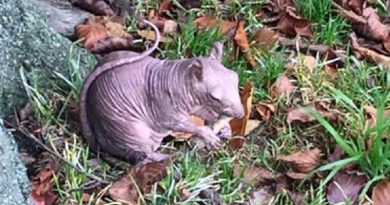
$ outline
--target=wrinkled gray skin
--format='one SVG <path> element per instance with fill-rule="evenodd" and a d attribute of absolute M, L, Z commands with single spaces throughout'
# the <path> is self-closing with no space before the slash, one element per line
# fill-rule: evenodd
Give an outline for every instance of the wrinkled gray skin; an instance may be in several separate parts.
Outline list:
<path fill-rule="evenodd" d="M 208 144 L 216 148 L 221 141 L 209 127 L 195 125 L 188 120 L 190 115 L 200 116 L 211 124 L 222 115 L 230 117 L 241 117 L 244 113 L 239 94 L 237 73 L 224 67 L 221 63 L 222 53 L 222 44 L 215 42 L 209 56 L 203 57 L 179 60 L 160 60 L 147 56 L 134 62 L 114 67 L 96 76 L 92 72 L 93 80 L 89 88 L 84 86 L 81 101 L 85 111 L 85 116 L 81 115 L 85 137 L 93 149 L 100 149 L 108 153 L 134 163 L 164 160 L 168 156 L 156 151 L 163 138 L 173 131 L 180 132 L 190 132 L 200 137 Z M 105 56 L 95 69 L 112 64 L 119 60 L 135 58 L 141 54 L 127 51 L 118 51 Z"/>

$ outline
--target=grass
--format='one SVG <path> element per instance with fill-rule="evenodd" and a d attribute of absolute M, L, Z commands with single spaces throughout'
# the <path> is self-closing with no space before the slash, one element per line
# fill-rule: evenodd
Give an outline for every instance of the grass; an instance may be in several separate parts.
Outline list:
<path fill-rule="evenodd" d="M 368 175 L 370 180 L 360 198 L 365 197 L 372 185 L 390 174 L 390 146 L 386 138 L 389 133 L 390 119 L 382 113 L 389 105 L 390 81 L 390 72 L 379 66 L 362 62 L 348 54 L 344 67 L 338 69 L 336 76 L 330 79 L 325 77 L 324 72 L 325 67 L 319 56 L 313 72 L 304 69 L 300 60 L 304 54 L 291 54 L 289 49 L 276 46 L 267 52 L 260 52 L 250 47 L 258 66 L 250 70 L 246 60 L 240 56 L 234 61 L 229 60 L 231 53 L 231 42 L 226 40 L 223 62 L 225 66 L 234 70 L 239 74 L 241 86 L 248 81 L 255 82 L 254 103 L 265 100 L 276 104 L 278 109 L 269 121 L 261 123 L 260 128 L 250 135 L 246 145 L 242 150 L 234 151 L 225 146 L 214 152 L 205 154 L 194 148 L 186 148 L 182 145 L 177 149 L 180 155 L 176 163 L 170 165 L 167 177 L 153 186 L 151 194 L 143 196 L 144 204 L 200 204 L 204 199 L 200 196 L 205 192 L 216 192 L 226 204 L 241 203 L 248 200 L 252 192 L 259 188 L 242 183 L 242 176 L 234 176 L 233 171 L 235 166 L 251 167 L 255 164 L 260 165 L 275 173 L 287 172 L 289 168 L 275 160 L 278 155 L 292 153 L 296 151 L 316 147 L 320 148 L 325 155 L 329 154 L 337 143 L 348 155 L 348 158 L 318 167 L 319 171 L 329 170 L 331 172 L 324 179 L 293 184 L 294 191 L 304 193 L 306 197 L 306 203 L 310 205 L 326 204 L 326 185 L 342 166 L 352 162 L 357 163 L 361 171 Z M 38 75 L 27 76 L 21 72 L 24 85 L 34 108 L 35 118 L 44 131 L 44 141 L 58 154 L 87 173 L 95 174 L 108 180 L 114 179 L 125 170 L 100 161 L 97 166 L 90 162 L 97 157 L 91 153 L 77 130 L 78 126 L 73 117 L 85 73 L 80 67 L 80 57 L 72 55 L 72 49 L 67 73 L 53 73 L 46 79 L 51 88 L 45 89 L 40 86 Z M 350 27 L 344 19 L 335 14 L 331 9 L 329 0 L 298 0 L 298 11 L 314 22 L 315 42 L 323 44 L 340 44 L 344 42 L 343 38 L 349 31 Z M 162 46 L 158 58 L 176 59 L 185 58 L 190 54 L 194 56 L 207 55 L 212 43 L 223 39 L 216 28 L 199 31 L 190 24 L 181 24 L 181 33 L 173 37 L 173 41 Z M 59 195 L 61 203 L 88 204 L 82 201 L 82 189 L 89 180 L 85 174 L 77 171 L 71 166 L 63 164 L 54 181 L 56 193 Z M 342 120 L 337 123 L 331 122 L 312 111 L 318 122 L 303 124 L 286 122 L 287 110 L 314 101 L 329 102 L 341 112 Z M 262 24 L 255 16 L 255 11 L 263 2 L 247 2 L 234 1 L 223 9 L 218 9 L 216 0 L 203 0 L 203 7 L 198 12 L 215 12 L 222 17 L 228 12 L 247 20 L 246 29 L 250 35 Z M 271 96 L 269 88 L 282 73 L 293 79 L 298 89 L 291 99 L 283 99 Z M 377 122 L 373 127 L 366 126 L 367 116 L 364 109 L 364 105 L 371 105 L 378 109 Z M 290 195 L 285 190 L 275 194 L 270 204 L 293 204 Z M 154 2 L 140 2 L 137 6 L 138 11 L 145 11 L 158 5 Z M 89 203 L 93 205 L 95 200 L 101 197 L 108 191 L 104 189 L 93 194 Z M 184 198 L 183 189 L 187 190 L 190 194 Z M 166 147 L 175 147 L 173 142 L 169 142 Z M 192 14 L 189 21 L 196 17 Z"/>

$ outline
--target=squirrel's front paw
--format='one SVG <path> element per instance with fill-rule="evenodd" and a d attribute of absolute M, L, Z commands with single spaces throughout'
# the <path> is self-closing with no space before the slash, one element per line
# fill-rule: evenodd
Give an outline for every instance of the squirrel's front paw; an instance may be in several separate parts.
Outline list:
<path fill-rule="evenodd" d="M 206 144 L 212 148 L 216 149 L 215 148 L 219 147 L 221 142 L 219 137 L 208 127 L 201 127 L 201 132 L 199 133 L 199 137 L 201 137 Z"/>

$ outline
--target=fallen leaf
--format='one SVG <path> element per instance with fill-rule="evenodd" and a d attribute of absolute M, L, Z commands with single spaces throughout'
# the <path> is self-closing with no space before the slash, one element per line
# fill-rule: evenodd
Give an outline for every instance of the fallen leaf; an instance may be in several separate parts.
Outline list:
<path fill-rule="evenodd" d="M 304 19 L 296 15 L 293 8 L 289 7 L 288 7 L 281 17 L 277 25 L 277 28 L 282 32 L 288 35 L 294 36 L 299 35 L 303 37 L 313 38 L 313 34 L 310 20 Z"/>
<path fill-rule="evenodd" d="M 383 42 L 383 46 L 388 53 L 390 53 L 390 37 L 386 38 Z"/>
<path fill-rule="evenodd" d="M 115 13 L 112 9 L 109 4 L 107 4 L 105 0 L 71 0 L 71 3 L 76 6 L 88 11 L 96 15 L 103 16 L 111 16 L 115 15 Z"/>
<path fill-rule="evenodd" d="M 28 153 L 24 152 L 20 152 L 19 154 L 19 158 L 20 158 L 23 164 L 28 165 L 29 165 L 35 162 L 36 160 L 35 158 Z"/>
<path fill-rule="evenodd" d="M 167 11 L 168 13 L 171 7 L 171 2 L 168 0 L 163 0 L 161 3 L 158 11 L 159 15 L 162 15 L 167 13 Z"/>
<path fill-rule="evenodd" d="M 390 67 L 390 57 L 382 55 L 374 51 L 367 48 L 363 47 L 358 44 L 357 39 L 355 34 L 351 34 L 350 37 L 351 39 L 352 49 L 355 55 L 359 58 L 364 58 L 372 62 L 383 65 L 385 68 L 389 69 Z"/>
<path fill-rule="evenodd" d="M 303 123 L 312 122 L 316 120 L 310 113 L 306 111 L 306 109 L 310 109 L 317 112 L 322 116 L 332 121 L 336 121 L 339 117 L 340 113 L 341 112 L 336 109 L 331 109 L 330 107 L 323 103 L 310 103 L 310 104 L 304 107 L 300 108 L 290 109 L 288 110 L 287 121 L 289 123 L 291 123 L 295 121 L 299 121 Z"/>
<path fill-rule="evenodd" d="M 311 73 L 313 72 L 315 67 L 317 63 L 316 58 L 312 57 L 314 56 L 307 55 L 303 55 L 300 57 L 301 63 L 301 64 L 306 70 L 307 68 L 307 71 Z"/>
<path fill-rule="evenodd" d="M 95 199 L 97 200 L 92 199 L 92 196 L 90 194 L 86 193 L 82 193 L 82 202 L 84 202 L 86 204 L 92 204 L 92 201 L 94 205 L 104 205 L 108 203 L 103 200 L 99 198 Z"/>
<path fill-rule="evenodd" d="M 357 14 L 360 15 L 362 14 L 365 1 L 366 0 L 336 0 L 334 1 L 345 9 L 347 10 L 351 10 Z"/>
<path fill-rule="evenodd" d="M 92 48 L 90 48 L 91 52 L 99 54 L 106 54 L 114 51 L 123 50 L 132 50 L 133 46 L 132 45 L 132 40 L 131 38 L 113 37 L 108 37 L 104 39 L 102 39 L 93 44 Z"/>
<path fill-rule="evenodd" d="M 156 35 L 154 31 L 150 30 L 139 30 L 138 29 L 137 34 L 140 36 L 146 39 L 151 41 L 155 41 L 156 39 Z M 161 35 L 160 38 L 160 42 L 167 43 L 167 42 L 171 42 L 172 40 L 172 38 L 168 36 L 165 36 Z"/>
<path fill-rule="evenodd" d="M 243 178 L 242 177 L 242 181 L 248 184 L 251 184 L 256 187 L 260 186 L 269 185 L 274 179 L 274 175 L 267 169 L 263 167 L 259 166 L 254 166 L 246 168 L 236 164 L 233 169 L 233 176 L 238 177 L 242 174 Z"/>
<path fill-rule="evenodd" d="M 263 4 L 262 9 L 264 9 L 274 14 L 278 14 L 287 9 L 285 8 L 292 7 L 296 7 L 295 1 L 293 0 L 273 0 L 269 1 L 266 1 L 264 5 Z"/>
<path fill-rule="evenodd" d="M 139 165 L 132 167 L 121 177 L 115 182 L 112 185 L 108 191 L 111 197 L 115 200 L 120 201 L 124 201 L 131 204 L 137 204 L 138 193 L 135 187 L 136 186 L 139 188 L 142 194 L 150 193 L 153 184 L 159 181 L 167 175 L 167 166 L 165 162 L 153 162 L 142 165 Z"/>
<path fill-rule="evenodd" d="M 275 82 L 271 87 L 270 89 L 271 91 L 271 96 L 276 97 L 280 96 L 285 97 L 289 96 L 295 89 L 295 87 L 288 77 L 285 75 L 280 75 Z"/>
<path fill-rule="evenodd" d="M 119 23 L 111 21 L 111 19 L 107 17 L 97 16 L 92 16 L 88 18 L 85 24 L 78 25 L 75 29 L 76 36 L 79 38 L 84 38 L 83 45 L 84 43 L 84 47 L 90 50 L 93 49 L 98 50 L 104 46 L 104 50 L 113 50 L 114 47 L 117 46 L 118 38 L 125 38 L 121 41 L 128 41 L 128 43 L 119 43 L 122 45 L 129 45 L 132 41 L 132 36 L 126 32 L 124 26 Z M 116 44 L 112 43 L 107 43 L 113 40 L 109 37 L 116 37 Z M 103 45 L 96 45 L 97 49 L 93 47 L 100 41 L 104 41 Z M 107 45 L 113 45 L 113 48 L 108 48 Z"/>
<path fill-rule="evenodd" d="M 229 147 L 233 149 L 233 150 L 237 150 L 243 148 L 246 141 L 246 138 L 242 136 L 233 136 L 229 141 Z"/>
<path fill-rule="evenodd" d="M 244 108 L 244 116 L 241 118 L 233 118 L 229 123 L 231 127 L 233 136 L 236 135 L 245 136 L 245 132 L 249 118 L 251 110 L 253 93 L 254 85 L 252 82 L 247 82 L 244 87 L 240 95 L 241 98 L 241 102 Z"/>
<path fill-rule="evenodd" d="M 380 18 L 376 12 L 372 7 L 368 7 L 363 10 L 363 12 L 362 16 L 366 19 L 365 23 L 356 22 L 352 23 L 352 27 L 355 32 L 359 35 L 364 37 L 367 39 L 373 40 L 378 42 L 382 42 L 386 40 L 389 36 L 389 34 L 390 30 L 388 26 L 382 23 Z"/>
<path fill-rule="evenodd" d="M 366 113 L 368 116 L 367 122 L 366 122 L 369 127 L 371 127 L 375 125 L 376 123 L 377 113 L 377 109 L 372 106 L 366 105 L 368 106 L 364 106 L 364 109 Z M 390 115 L 390 109 L 385 109 L 383 114 L 387 119 Z"/>
<path fill-rule="evenodd" d="M 345 171 L 341 171 L 335 175 L 332 182 L 328 185 L 327 192 L 327 198 L 329 203 L 332 204 L 336 204 L 344 202 L 349 202 L 352 204 L 356 201 L 359 195 L 361 190 L 366 183 L 368 178 L 364 175 L 360 175 L 356 173 L 349 173 Z"/>
<path fill-rule="evenodd" d="M 31 194 L 30 192 L 29 198 L 33 201 L 35 205 L 37 204 L 42 205 L 54 205 L 58 198 L 58 196 L 54 194 L 52 190 L 53 186 L 53 173 L 57 171 L 58 171 L 59 167 L 53 160 L 49 160 L 39 171 L 36 176 L 33 177 L 31 181 L 32 187 Z"/>
<path fill-rule="evenodd" d="M 377 184 L 373 189 L 372 194 L 372 199 L 375 205 L 386 205 L 390 204 L 390 181 L 389 179 L 385 179 Z"/>
<path fill-rule="evenodd" d="M 251 205 L 256 205 L 269 204 L 273 196 L 273 194 L 271 194 L 271 192 L 269 188 L 262 188 L 252 192 L 249 200 Z"/>
<path fill-rule="evenodd" d="M 257 47 L 259 47 L 259 49 L 264 51 L 272 48 L 278 40 L 278 33 L 266 27 L 263 27 L 255 33 L 254 38 Z"/>
<path fill-rule="evenodd" d="M 267 121 L 270 119 L 272 113 L 275 113 L 277 109 L 276 106 L 276 104 L 272 103 L 263 102 L 259 102 L 255 107 L 256 111 L 258 112 L 262 119 L 262 120 Z"/>
<path fill-rule="evenodd" d="M 292 179 L 295 180 L 299 180 L 306 179 L 310 177 L 311 176 L 306 173 L 292 172 L 287 172 L 286 175 L 287 176 Z"/>
<path fill-rule="evenodd" d="M 75 31 L 77 37 L 80 38 L 84 38 L 83 43 L 84 47 L 88 49 L 91 49 L 96 42 L 107 37 L 108 37 L 108 33 L 107 28 L 104 27 L 101 23 L 97 22 L 96 21 L 94 17 L 89 17 L 85 25 L 80 25 L 76 26 Z"/>
<path fill-rule="evenodd" d="M 314 149 L 303 151 L 299 151 L 289 155 L 283 156 L 277 156 L 277 160 L 289 163 L 295 172 L 306 173 L 313 171 L 319 164 L 321 155 L 321 150 L 317 149 L 319 148 L 314 148 Z"/>

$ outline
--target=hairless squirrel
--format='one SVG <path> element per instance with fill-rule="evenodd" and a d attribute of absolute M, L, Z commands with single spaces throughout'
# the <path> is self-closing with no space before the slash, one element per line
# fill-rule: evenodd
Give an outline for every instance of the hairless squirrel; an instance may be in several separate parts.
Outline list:
<path fill-rule="evenodd" d="M 84 137 L 92 149 L 96 151 L 100 150 L 135 164 L 162 160 L 170 156 L 157 151 L 163 138 L 173 132 L 189 132 L 199 137 L 212 147 L 217 147 L 221 141 L 209 126 L 197 126 L 189 121 L 189 116 L 193 115 L 205 119 L 208 124 L 214 123 L 220 116 L 235 117 L 243 117 L 244 111 L 239 97 L 238 78 L 237 73 L 224 67 L 221 63 L 222 55 L 222 44 L 218 42 L 214 43 L 208 56 L 176 60 L 160 60 L 148 56 L 157 48 L 160 37 L 158 29 L 150 22 L 146 20 L 141 20 L 155 30 L 157 38 L 153 46 L 141 54 L 129 51 L 119 51 L 113 52 L 103 57 L 92 72 L 87 77 L 83 85 L 80 98 L 80 114 Z"/>

